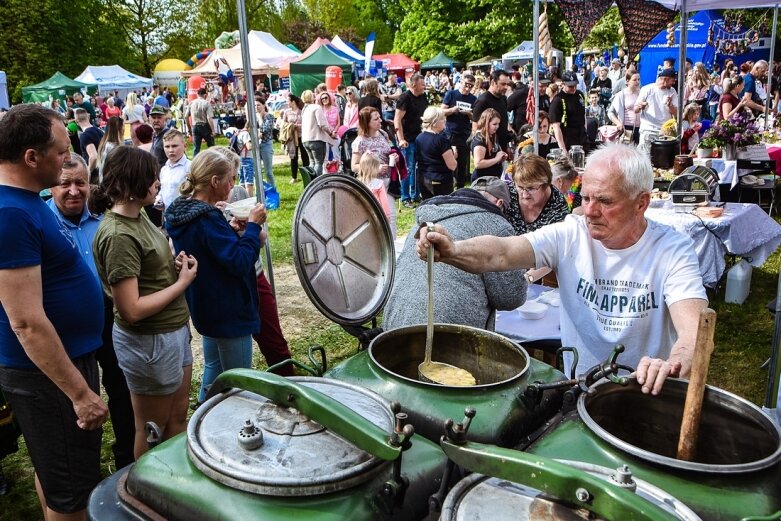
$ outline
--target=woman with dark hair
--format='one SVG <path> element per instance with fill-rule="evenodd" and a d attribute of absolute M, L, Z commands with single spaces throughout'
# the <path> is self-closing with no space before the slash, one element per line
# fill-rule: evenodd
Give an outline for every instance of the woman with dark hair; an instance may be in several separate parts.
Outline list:
<path fill-rule="evenodd" d="M 144 206 L 153 204 L 160 187 L 158 178 L 159 164 L 153 155 L 133 147 L 119 146 L 109 154 L 104 165 L 104 176 L 100 192 L 110 211 L 106 211 L 94 239 L 94 254 L 96 266 L 105 292 L 113 298 L 115 322 L 112 335 L 118 362 L 126 377 L 134 411 L 135 433 L 134 454 L 137 460 L 147 449 L 146 422 L 156 422 L 166 440 L 185 430 L 192 365 L 190 344 L 189 315 L 184 293 L 196 277 L 197 260 L 181 251 L 177 258 L 181 266 L 178 275 L 168 242 L 142 210 Z"/>
<path fill-rule="evenodd" d="M 265 206 L 257 204 L 250 210 L 246 220 L 233 219 L 230 225 L 217 205 L 227 199 L 234 186 L 240 161 L 235 153 L 220 147 L 212 147 L 193 158 L 190 171 L 180 189 L 181 195 L 165 210 L 165 226 L 176 250 L 185 251 L 199 259 L 199 275 L 188 290 L 186 296 L 193 323 L 203 340 L 204 370 L 198 401 L 203 402 L 212 383 L 223 371 L 235 368 L 250 368 L 252 364 L 252 334 L 259 332 L 258 297 L 255 267 L 261 246 L 262 225 L 266 220 Z M 243 230 L 243 235 L 238 235 L 238 230 Z"/>
<path fill-rule="evenodd" d="M 471 181 L 483 176 L 489 175 L 497 177 L 501 176 L 503 169 L 503 162 L 507 155 L 500 147 L 497 138 L 497 132 L 501 119 L 499 114 L 495 109 L 487 108 L 481 115 L 477 123 L 476 130 L 471 142 L 471 148 L 475 168 L 471 176 Z"/>
<path fill-rule="evenodd" d="M 97 148 L 98 157 L 97 161 L 98 177 L 97 184 L 103 181 L 103 166 L 109 152 L 116 147 L 122 145 L 124 141 L 124 123 L 121 117 L 112 116 L 108 118 L 105 132 Z"/>
<path fill-rule="evenodd" d="M 364 82 L 363 92 L 358 102 L 358 109 L 360 110 L 366 107 L 372 107 L 378 110 L 382 115 L 382 102 L 379 90 L 379 85 L 376 79 L 370 78 Z"/>
<path fill-rule="evenodd" d="M 744 85 L 744 79 L 739 75 L 724 80 L 723 87 L 723 93 L 719 101 L 717 120 L 727 119 L 736 113 L 744 110 L 745 102 L 739 97 Z"/>
<path fill-rule="evenodd" d="M 386 194 L 390 183 L 389 166 L 391 155 L 395 156 L 393 162 L 398 161 L 398 155 L 391 153 L 391 142 L 386 132 L 381 129 L 383 121 L 380 113 L 375 107 L 366 107 L 360 110 L 358 120 L 358 136 L 353 142 L 352 146 L 351 167 L 356 174 L 360 174 L 360 162 L 364 153 L 372 153 L 378 158 L 380 165 L 378 178 L 384 182 Z M 397 218 L 395 200 L 392 195 L 387 194 L 390 211 L 389 220 L 394 237 L 396 232 L 396 222 Z"/>
<path fill-rule="evenodd" d="M 143 123 L 137 127 L 136 132 L 136 136 L 139 142 L 138 147 L 140 149 L 151 153 L 152 142 L 154 130 L 149 124 Z"/>
<path fill-rule="evenodd" d="M 288 96 L 289 101 L 288 108 L 283 111 L 281 115 L 281 121 L 283 125 L 288 124 L 290 129 L 288 139 L 284 144 L 286 152 L 291 162 L 291 184 L 297 182 L 297 178 L 299 166 L 299 155 L 302 161 L 302 166 L 309 166 L 309 159 L 306 151 L 303 147 L 301 139 L 302 113 L 304 102 L 298 97 L 291 93 Z"/>

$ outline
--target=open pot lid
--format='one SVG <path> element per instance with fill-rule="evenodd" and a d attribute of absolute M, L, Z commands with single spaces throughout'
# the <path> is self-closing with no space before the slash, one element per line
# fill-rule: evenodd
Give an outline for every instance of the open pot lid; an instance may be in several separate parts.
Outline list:
<path fill-rule="evenodd" d="M 211 398 L 196 411 L 188 424 L 187 444 L 190 461 L 209 478 L 233 488 L 256 494 L 276 496 L 308 496 L 344 490 L 365 482 L 391 464 L 360 449 L 294 409 L 278 405 L 255 393 L 237 389 Z M 395 426 L 389 402 L 371 391 L 346 383 L 325 378 L 293 377 L 295 381 L 328 396 L 350 408 L 390 434 Z"/>
<path fill-rule="evenodd" d="M 322 175 L 308 185 L 297 204 L 293 221 L 292 238 L 294 263 L 303 288 L 317 309 L 330 320 L 342 325 L 357 326 L 366 323 L 380 311 L 387 301 L 393 281 L 395 266 L 393 238 L 385 214 L 372 194 L 362 183 L 346 175 Z"/>

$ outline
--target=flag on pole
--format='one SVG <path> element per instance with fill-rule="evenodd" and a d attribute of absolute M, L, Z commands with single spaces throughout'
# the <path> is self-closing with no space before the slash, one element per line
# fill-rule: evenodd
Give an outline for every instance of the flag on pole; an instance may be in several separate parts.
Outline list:
<path fill-rule="evenodd" d="M 370 68 L 376 36 L 375 32 L 371 32 L 366 38 L 365 51 L 365 71 L 369 72 Z"/>

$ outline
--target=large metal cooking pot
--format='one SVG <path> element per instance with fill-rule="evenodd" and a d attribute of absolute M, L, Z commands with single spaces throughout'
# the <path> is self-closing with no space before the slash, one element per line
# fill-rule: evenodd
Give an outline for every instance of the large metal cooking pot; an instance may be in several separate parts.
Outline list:
<path fill-rule="evenodd" d="M 713 387 L 707 387 L 704 398 L 697 457 L 691 463 L 674 459 L 688 382 L 669 378 L 659 396 L 645 395 L 635 381 L 624 387 L 605 381 L 597 383 L 579 397 L 576 411 L 566 414 L 561 422 L 535 441 L 527 450 L 538 455 L 581 461 L 612 468 L 626 464 L 637 477 L 673 493 L 705 520 L 732 520 L 750 516 L 768 516 L 781 509 L 781 433 L 768 417 L 753 404 L 735 395 Z"/>
<path fill-rule="evenodd" d="M 368 388 L 389 399 L 402 402 L 418 434 L 438 443 L 445 418 L 463 415 L 464 406 L 474 406 L 490 412 L 474 426 L 472 431 L 478 440 L 503 445 L 513 445 L 536 428 L 557 410 L 559 395 L 551 392 L 541 404 L 528 403 L 523 397 L 526 386 L 535 381 L 551 381 L 564 379 L 564 375 L 546 365 L 531 360 L 521 347 L 498 334 L 463 326 L 437 324 L 435 328 L 434 360 L 465 368 L 478 378 L 478 385 L 473 388 L 459 388 L 421 382 L 417 379 L 418 366 L 424 359 L 425 325 L 387 331 L 374 338 L 368 349 L 326 372 L 325 376 Z M 358 328 L 378 315 L 387 300 L 393 282 L 395 266 L 393 240 L 385 216 L 371 192 L 357 180 L 342 175 L 320 176 L 308 186 L 296 206 L 292 234 L 296 270 L 303 287 L 315 306 L 329 319 L 345 327 Z"/>
<path fill-rule="evenodd" d="M 471 387 L 453 387 L 419 381 L 417 375 L 418 364 L 423 360 L 425 345 L 425 325 L 407 327 L 384 332 L 372 341 L 367 352 L 360 353 L 327 372 L 326 376 L 370 389 L 387 398 L 404 404 L 417 433 L 433 441 L 438 441 L 442 433 L 442 426 L 445 419 L 462 417 L 465 406 L 478 408 L 482 415 L 472 425 L 470 433 L 473 440 L 510 447 L 540 426 L 545 420 L 554 414 L 560 403 L 560 395 L 550 392 L 538 406 L 524 399 L 524 392 L 528 384 L 537 381 L 551 382 L 565 379 L 564 375 L 547 365 L 530 358 L 522 347 L 499 334 L 467 326 L 436 324 L 434 336 L 434 359 L 466 369 L 476 377 L 478 385 Z"/>
<path fill-rule="evenodd" d="M 653 167 L 657 168 L 666 169 L 672 168 L 674 164 L 675 156 L 680 154 L 680 139 L 666 136 L 659 136 L 651 142 L 650 156 Z"/>
<path fill-rule="evenodd" d="M 126 472 L 117 473 L 99 486 L 90 498 L 89 519 L 108 521 L 136 519 L 199 520 L 248 519 L 280 520 L 406 520 L 423 518 L 427 511 L 427 497 L 436 489 L 445 458 L 438 447 L 422 437 L 412 437 L 411 425 L 403 426 L 404 416 L 392 410 L 390 402 L 368 390 L 324 378 L 284 378 L 247 369 L 224 372 L 212 387 L 215 395 L 204 403 L 191 418 L 186 436 L 181 435 L 149 451 Z"/>

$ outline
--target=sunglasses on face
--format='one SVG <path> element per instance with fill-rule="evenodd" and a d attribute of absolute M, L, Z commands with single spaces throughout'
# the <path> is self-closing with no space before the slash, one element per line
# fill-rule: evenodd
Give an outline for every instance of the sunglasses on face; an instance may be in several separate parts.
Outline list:
<path fill-rule="evenodd" d="M 464 86 L 466 88 L 473 88 L 474 86 L 474 84 L 469 83 L 465 83 Z"/>

